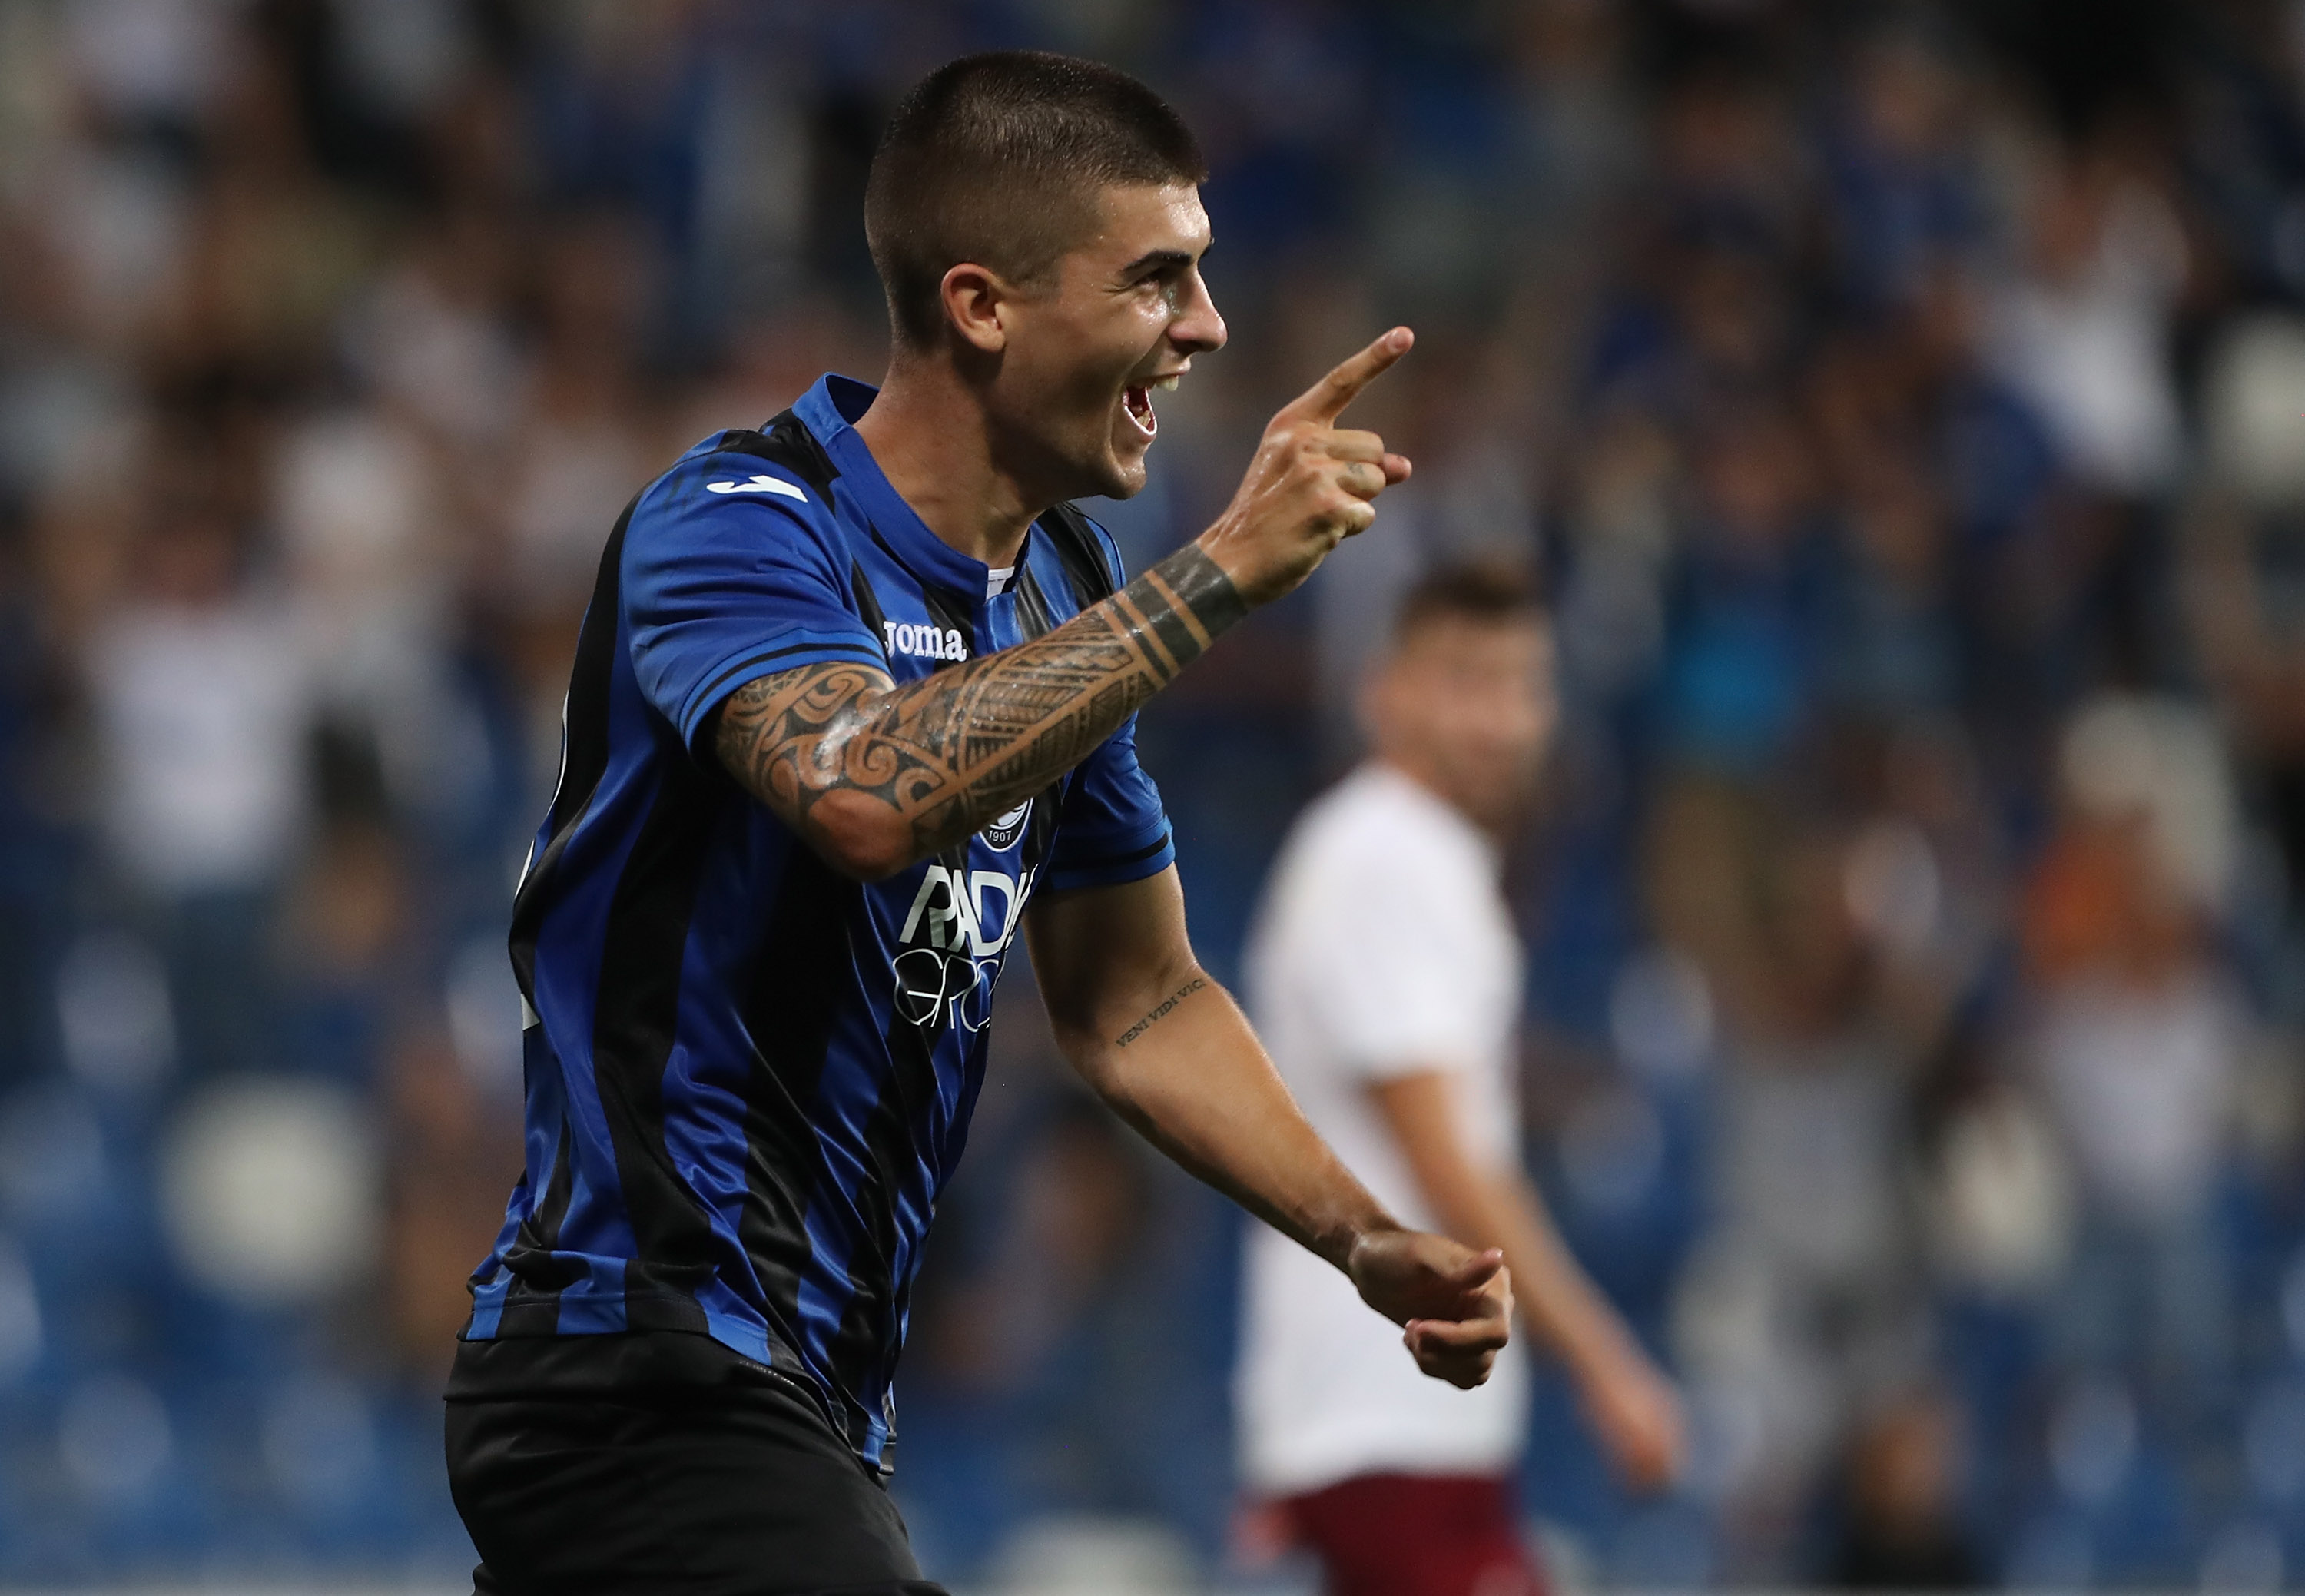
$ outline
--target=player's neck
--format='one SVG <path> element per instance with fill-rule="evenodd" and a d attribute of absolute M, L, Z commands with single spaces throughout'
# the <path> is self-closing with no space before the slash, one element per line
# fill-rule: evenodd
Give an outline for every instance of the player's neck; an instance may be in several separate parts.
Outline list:
<path fill-rule="evenodd" d="M 987 418 L 976 398 L 951 371 L 932 361 L 901 361 L 892 363 L 880 393 L 855 427 L 889 483 L 936 536 L 960 553 L 996 568 L 1014 564 L 1032 521 L 1048 506 L 1032 502 L 1021 484 L 997 465 Z"/>
<path fill-rule="evenodd" d="M 1418 757 L 1414 751 L 1401 747 L 1379 746 L 1370 755 L 1372 762 L 1417 786 L 1488 838 L 1493 844 L 1501 849 L 1510 840 L 1511 820 L 1509 815 L 1488 813 L 1453 789 L 1444 774 L 1433 762 Z"/>

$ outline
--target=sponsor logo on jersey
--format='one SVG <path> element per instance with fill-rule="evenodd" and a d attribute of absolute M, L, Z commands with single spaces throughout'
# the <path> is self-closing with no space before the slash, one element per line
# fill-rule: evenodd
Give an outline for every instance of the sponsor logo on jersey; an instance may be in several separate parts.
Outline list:
<path fill-rule="evenodd" d="M 894 1009 L 899 1019 L 928 1029 L 944 1023 L 974 1033 L 981 1030 L 991 1018 L 992 994 L 1008 950 L 1021 926 L 1021 909 L 1033 884 L 1031 870 L 1020 878 L 998 870 L 956 868 L 932 863 L 927 866 L 897 940 L 906 946 L 894 961 Z"/>
<path fill-rule="evenodd" d="M 787 497 L 804 503 L 808 502 L 808 496 L 800 487 L 766 474 L 754 474 L 747 482 L 721 481 L 706 483 L 707 491 L 716 494 L 763 493 Z"/>
<path fill-rule="evenodd" d="M 964 661 L 968 656 L 967 644 L 959 630 L 940 628 L 933 625 L 917 625 L 884 620 L 883 625 L 886 650 L 891 656 L 899 654 L 946 661 Z"/>

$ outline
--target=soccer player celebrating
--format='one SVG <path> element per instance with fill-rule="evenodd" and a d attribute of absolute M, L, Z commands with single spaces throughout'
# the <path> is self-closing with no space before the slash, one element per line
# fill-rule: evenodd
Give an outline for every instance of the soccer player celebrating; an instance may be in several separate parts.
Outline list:
<path fill-rule="evenodd" d="M 1307 1126 L 1231 999 L 1201 970 L 1189 946 L 1164 814 L 1134 754 L 1133 713 L 1251 610 L 1297 586 L 1410 470 L 1373 434 L 1336 424 L 1353 396 L 1409 348 L 1406 329 L 1387 333 L 1274 416 L 1232 504 L 1204 534 L 1131 582 L 1072 497 L 1136 492 L 1156 424 L 1152 397 L 1226 337 L 1198 268 L 1210 239 L 1196 142 L 1168 106 L 1122 73 L 1057 56 L 1006 53 L 953 62 L 912 90 L 887 131 L 869 176 L 865 226 L 895 324 L 893 358 L 880 389 L 829 375 L 766 427 L 711 437 L 640 493 L 612 533 L 576 651 L 558 787 L 517 892 L 510 946 L 525 1003 L 526 1168 L 474 1295 L 447 1392 L 450 1482 L 481 1556 L 478 1592 L 889 1592 L 926 1591 L 884 1489 L 897 1425 L 889 1389 L 925 1233 L 980 1088 L 992 987 L 1021 928 L 1062 1051 L 1108 1103 L 1156 1144 L 1331 1267 L 1406 1339 L 1401 1362 L 1459 1387 L 1480 1385 L 1508 1335 L 1503 1256 L 1398 1224 Z"/>
<path fill-rule="evenodd" d="M 1525 811 L 1553 719 L 1548 637 L 1531 593 L 1510 574 L 1473 565 L 1433 572 L 1409 593 L 1362 700 L 1373 756 L 1300 816 L 1275 866 L 1249 954 L 1249 999 L 1263 1038 L 1309 1120 L 1390 1210 L 1505 1255 L 1525 1320 L 1575 1377 L 1603 1443 L 1636 1484 L 1658 1485 L 1678 1468 L 1681 1423 L 1671 1391 L 1561 1245 L 1518 1164 L 1513 1044 L 1521 1004 L 1521 952 L 1499 884 L 1499 841 Z M 1526 1596 L 1543 1588 L 1519 1538 L 1508 1474 L 1520 1449 L 1529 1397 L 1518 1346 L 1508 1350 L 1485 1388 L 1460 1392 L 1399 1375 L 1388 1335 L 1374 1336 L 1327 1278 L 1255 1235 L 1246 1249 L 1246 1326 L 1238 1379 L 1244 1474 L 1323 1559 L 1331 1596 Z"/>

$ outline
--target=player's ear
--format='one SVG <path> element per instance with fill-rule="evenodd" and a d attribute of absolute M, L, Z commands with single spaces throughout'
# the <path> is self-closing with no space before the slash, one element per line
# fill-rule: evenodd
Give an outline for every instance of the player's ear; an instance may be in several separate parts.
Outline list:
<path fill-rule="evenodd" d="M 1012 290 L 995 272 L 979 265 L 965 262 L 950 267 L 940 283 L 940 295 L 947 320 L 964 341 L 984 354 L 999 354 L 1006 346 L 1006 329 L 1000 316 L 1003 305 Z"/>

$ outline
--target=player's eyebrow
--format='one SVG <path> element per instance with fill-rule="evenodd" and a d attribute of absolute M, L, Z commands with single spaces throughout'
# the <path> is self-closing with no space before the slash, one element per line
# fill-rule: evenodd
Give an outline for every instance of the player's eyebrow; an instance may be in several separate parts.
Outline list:
<path fill-rule="evenodd" d="M 1205 248 L 1198 253 L 1175 249 L 1157 249 L 1148 252 L 1122 268 L 1119 274 L 1123 278 L 1133 278 L 1152 271 L 1170 269 L 1191 265 L 1207 252 Z"/>

